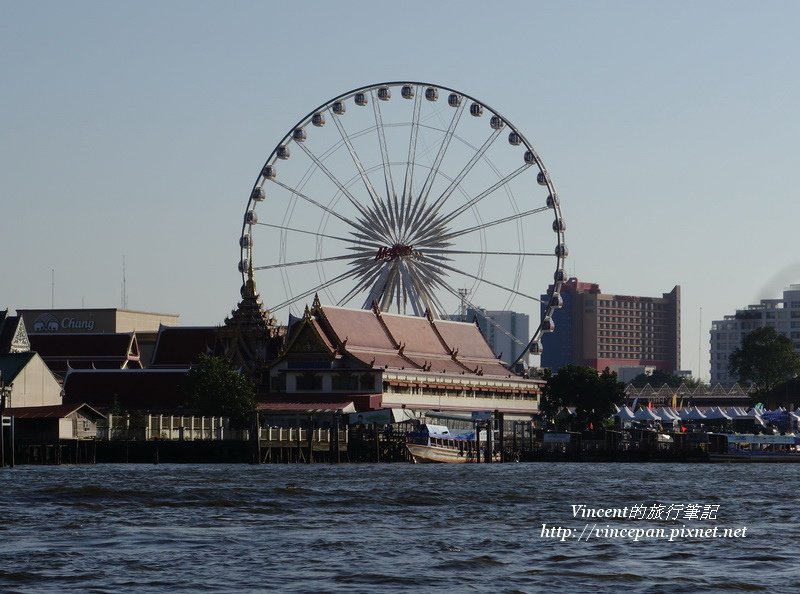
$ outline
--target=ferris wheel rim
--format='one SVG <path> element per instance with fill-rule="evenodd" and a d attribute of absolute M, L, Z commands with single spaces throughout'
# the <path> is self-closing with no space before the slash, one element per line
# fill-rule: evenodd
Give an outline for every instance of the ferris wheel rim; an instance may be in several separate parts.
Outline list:
<path fill-rule="evenodd" d="M 274 147 L 255 179 L 246 208 L 246 214 L 254 207 L 256 190 L 263 188 L 268 181 L 264 174 L 267 167 L 276 163 L 279 150 L 293 140 L 293 132 L 310 126 L 315 115 L 330 110 L 333 104 L 355 97 L 359 93 L 373 92 L 382 88 L 392 89 L 409 85 L 415 88 L 415 92 L 430 88 L 445 92 L 457 94 L 461 99 L 478 105 L 501 119 L 504 126 L 518 137 L 521 145 L 533 155 L 533 162 L 544 177 L 544 184 L 549 192 L 547 209 L 552 210 L 556 218 L 556 222 L 563 221 L 559 198 L 551 178 L 542 160 L 531 143 L 519 129 L 497 110 L 485 102 L 467 93 L 445 85 L 421 81 L 403 80 L 395 80 L 359 86 L 325 101 L 297 121 Z M 566 253 L 563 229 L 554 227 L 558 240 L 555 255 L 556 264 L 549 301 L 545 307 L 543 319 L 538 325 L 529 342 L 514 363 L 518 363 L 535 344 L 540 344 L 541 337 L 547 330 L 545 321 L 549 320 L 551 325 L 553 312 L 558 306 L 554 304 L 556 296 L 560 299 L 561 286 L 566 279 L 564 268 Z M 240 237 L 240 267 L 243 283 L 252 278 L 252 245 L 244 247 L 244 239 L 251 225 L 245 218 Z M 241 264 L 246 261 L 245 256 L 249 256 L 250 270 L 245 269 Z M 351 183 L 357 183 L 357 176 L 353 176 Z M 382 125 L 376 123 L 376 129 Z M 486 282 L 484 279 L 475 282 Z M 550 197 L 554 200 L 549 204 Z M 563 248 L 563 253 L 558 252 Z"/>

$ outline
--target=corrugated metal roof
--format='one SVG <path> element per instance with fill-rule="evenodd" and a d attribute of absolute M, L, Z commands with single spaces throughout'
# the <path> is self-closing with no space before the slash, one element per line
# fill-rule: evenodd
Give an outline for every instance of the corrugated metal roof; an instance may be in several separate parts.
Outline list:
<path fill-rule="evenodd" d="M 10 408 L 6 409 L 5 415 L 20 419 L 63 418 L 79 410 L 88 415 L 97 418 L 105 418 L 105 416 L 87 404 L 82 403 L 77 405 L 73 404 L 67 404 L 46 406 Z"/>
<path fill-rule="evenodd" d="M 12 383 L 21 371 L 31 360 L 37 354 L 33 352 L 24 352 L 22 353 L 16 353 L 0 354 L 0 377 L 7 386 Z"/>

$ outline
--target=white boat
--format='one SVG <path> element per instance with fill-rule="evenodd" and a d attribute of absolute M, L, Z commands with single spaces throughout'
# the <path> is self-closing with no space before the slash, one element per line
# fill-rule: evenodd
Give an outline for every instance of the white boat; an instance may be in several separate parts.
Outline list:
<path fill-rule="evenodd" d="M 475 440 L 475 432 L 453 435 L 446 426 L 425 424 L 421 426 L 419 431 L 407 434 L 406 446 L 414 463 L 454 463 L 483 462 L 486 442 L 486 431 L 482 430 L 479 434 L 479 440 Z M 500 462 L 500 452 L 493 452 L 492 461 Z"/>
<path fill-rule="evenodd" d="M 710 433 L 709 438 L 710 442 L 709 461 L 717 462 L 800 462 L 800 437 L 791 434 L 785 435 L 755 434 L 732 434 Z"/>

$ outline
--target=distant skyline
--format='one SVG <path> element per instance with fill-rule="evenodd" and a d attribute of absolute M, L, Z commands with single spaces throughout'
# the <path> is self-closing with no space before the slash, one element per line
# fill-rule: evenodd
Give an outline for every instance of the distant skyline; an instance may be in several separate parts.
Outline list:
<path fill-rule="evenodd" d="M 91 307 L 119 307 L 123 300 L 123 257 L 128 308 L 178 314 L 183 325 L 220 324 L 239 300 L 238 241 L 250 189 L 267 156 L 295 122 L 323 101 L 357 86 L 392 80 L 424 80 L 465 91 L 508 116 L 538 150 L 557 187 L 567 227 L 567 272 L 615 294 L 658 295 L 682 286 L 682 367 L 708 380 L 710 323 L 800 281 L 795 180 L 800 132 L 797 28 L 800 4 L 786 1 L 573 2 L 511 1 L 490 10 L 478 2 L 330 3 L 219 2 L 176 0 L 154 3 L 83 1 L 0 2 L 0 63 L 4 77 L 0 92 L 0 190 L 3 207 L 0 229 L 5 254 L 0 308 Z M 538 307 L 524 312 L 538 320 Z"/>

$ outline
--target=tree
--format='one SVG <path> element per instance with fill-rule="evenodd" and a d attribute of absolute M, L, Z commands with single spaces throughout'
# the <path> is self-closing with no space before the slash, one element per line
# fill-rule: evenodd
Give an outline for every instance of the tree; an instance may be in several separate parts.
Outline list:
<path fill-rule="evenodd" d="M 681 377 L 669 372 L 660 369 L 656 369 L 649 375 L 642 373 L 629 382 L 637 388 L 641 388 L 648 384 L 655 388 L 658 388 L 666 384 L 670 387 L 675 388 L 679 387 L 684 380 Z"/>
<path fill-rule="evenodd" d="M 659 389 L 665 384 L 669 387 L 676 390 L 680 388 L 684 388 L 693 391 L 702 385 L 706 385 L 700 379 L 692 377 L 684 377 L 655 368 L 651 375 L 644 374 L 640 374 L 630 381 L 630 384 L 639 389 L 649 384 L 653 389 Z"/>
<path fill-rule="evenodd" d="M 617 375 L 606 368 L 601 374 L 589 367 L 574 365 L 563 366 L 556 374 L 549 377 L 543 391 L 540 408 L 549 419 L 556 421 L 556 425 L 562 427 L 568 424 L 579 431 L 588 428 L 598 429 L 603 426 L 613 413 L 613 405 L 622 403 L 624 399 L 624 385 L 617 381 Z M 564 408 L 575 406 L 575 417 L 572 423 L 562 422 Z"/>
<path fill-rule="evenodd" d="M 729 361 L 729 370 L 731 374 L 737 376 L 740 382 L 751 386 L 756 396 L 764 394 L 770 391 L 777 385 L 800 374 L 800 357 L 794 350 L 792 342 L 789 338 L 777 332 L 773 326 L 765 326 L 749 333 L 743 338 L 741 347 L 732 352 Z"/>
<path fill-rule="evenodd" d="M 190 369 L 186 377 L 185 386 L 189 408 L 203 416 L 222 416 L 229 417 L 233 426 L 243 428 L 248 426 L 255 410 L 255 391 L 251 382 L 241 373 L 235 369 L 229 361 L 221 357 L 202 355 L 198 363 Z"/>

